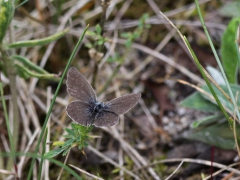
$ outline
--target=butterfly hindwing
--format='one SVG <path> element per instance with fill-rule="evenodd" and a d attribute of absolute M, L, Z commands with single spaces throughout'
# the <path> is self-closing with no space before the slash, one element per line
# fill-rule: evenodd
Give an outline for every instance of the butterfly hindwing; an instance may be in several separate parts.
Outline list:
<path fill-rule="evenodd" d="M 104 112 L 99 114 L 99 116 L 96 116 L 96 118 L 93 124 L 97 127 L 106 127 L 113 126 L 117 124 L 118 124 L 119 120 L 119 115 L 115 114 L 114 112 L 110 112 L 104 111 Z"/>
<path fill-rule="evenodd" d="M 70 103 L 66 108 L 67 115 L 74 121 L 84 126 L 90 126 L 94 119 L 94 118 L 91 114 L 89 104 L 86 103 L 81 101 L 74 101 Z"/>

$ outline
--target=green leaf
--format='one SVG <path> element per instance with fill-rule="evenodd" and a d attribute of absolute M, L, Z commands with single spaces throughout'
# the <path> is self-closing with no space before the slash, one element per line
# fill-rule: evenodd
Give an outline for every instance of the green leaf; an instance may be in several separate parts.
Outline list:
<path fill-rule="evenodd" d="M 147 24 L 146 23 L 145 28 L 149 29 L 151 26 L 152 25 Z"/>
<path fill-rule="evenodd" d="M 99 24 L 97 24 L 95 28 L 96 32 L 96 33 L 100 35 L 102 30 Z"/>
<path fill-rule="evenodd" d="M 84 147 L 88 146 L 88 144 L 89 143 L 85 142 L 83 144 Z"/>
<path fill-rule="evenodd" d="M 69 147 L 65 149 L 62 155 L 64 156 L 68 153 L 71 148 L 72 147 Z"/>
<path fill-rule="evenodd" d="M 148 19 L 149 19 L 149 14 L 148 13 L 144 13 L 142 17 L 145 21 Z"/>
<path fill-rule="evenodd" d="M 11 22 L 14 15 L 15 10 L 14 1 L 12 0 L 0 0 L 0 44 L 2 44 L 2 41 L 5 36 L 7 30 L 9 25 Z"/>
<path fill-rule="evenodd" d="M 69 134 L 75 137 L 75 133 L 72 129 L 66 128 L 65 127 L 65 131 Z"/>
<path fill-rule="evenodd" d="M 223 15 L 231 17 L 240 17 L 240 2 L 238 1 L 234 2 L 230 2 L 225 4 L 224 5 L 220 10 L 220 13 Z"/>
<path fill-rule="evenodd" d="M 71 146 L 75 140 L 76 139 L 70 139 L 66 141 L 62 146 L 62 148 L 64 148 L 70 146 L 71 148 Z"/>
<path fill-rule="evenodd" d="M 64 148 L 59 148 L 55 149 L 46 153 L 45 153 L 44 157 L 49 158 L 55 157 L 56 156 L 65 150 Z"/>
<path fill-rule="evenodd" d="M 234 111 L 234 107 L 232 103 L 219 91 L 217 87 L 213 86 L 213 88 L 217 95 L 219 99 L 223 106 L 229 109 L 229 110 L 233 112 Z M 238 91 L 239 93 L 240 87 L 239 85 L 230 85 L 230 87 L 232 91 L 234 96 L 235 96 Z M 223 85 L 220 86 L 227 95 L 230 96 L 230 95 L 228 91 L 227 86 Z M 202 95 L 203 97 L 208 100 L 214 103 L 215 104 L 217 103 L 211 99 L 207 96 L 203 94 Z M 210 93 L 210 91 L 208 87 L 207 86 L 203 86 L 202 89 L 203 89 L 207 92 Z M 237 105 L 240 106 L 240 98 L 238 98 L 237 101 Z"/>
<path fill-rule="evenodd" d="M 222 115 L 224 114 L 215 114 L 217 115 L 213 115 L 205 117 L 201 119 L 197 120 L 190 125 L 194 128 L 197 128 L 205 126 L 208 126 L 214 123 L 218 123 L 220 120 L 224 119 L 226 120 L 224 116 Z"/>
<path fill-rule="evenodd" d="M 62 141 L 55 141 L 54 143 L 53 141 L 53 146 L 61 146 L 65 143 Z"/>
<path fill-rule="evenodd" d="M 125 44 L 127 48 L 131 47 L 132 43 L 132 41 L 133 40 L 129 39 L 125 42 L 127 43 Z"/>
<path fill-rule="evenodd" d="M 65 137 L 67 139 L 74 139 L 75 137 L 76 136 L 68 135 L 63 135 L 63 137 Z"/>
<path fill-rule="evenodd" d="M 140 37 L 141 33 L 140 35 L 141 32 L 134 32 L 132 35 L 132 37 L 134 40 Z"/>
<path fill-rule="evenodd" d="M 89 48 L 89 49 L 93 48 L 93 45 L 91 43 L 87 43 L 86 45 L 85 43 L 85 47 Z"/>
<path fill-rule="evenodd" d="M 14 55 L 10 57 L 20 62 L 24 65 L 35 71 L 39 73 L 45 74 L 49 74 L 49 73 L 40 67 L 33 63 L 28 59 L 22 56 L 18 55 Z"/>
<path fill-rule="evenodd" d="M 223 122 L 225 123 L 217 124 L 217 123 L 211 126 L 207 127 L 195 132 L 190 133 L 187 137 L 189 139 L 196 140 L 212 145 L 214 145 L 220 148 L 227 149 L 235 149 L 235 143 L 232 130 L 230 128 L 227 121 Z M 238 131 L 240 130 L 238 125 Z"/>
<path fill-rule="evenodd" d="M 121 37 L 123 38 L 127 38 L 131 37 L 131 34 L 129 33 L 121 33 Z"/>
<path fill-rule="evenodd" d="M 18 75 L 22 78 L 27 79 L 31 77 L 27 72 L 26 74 L 26 71 L 20 66 L 15 66 L 16 71 Z"/>
<path fill-rule="evenodd" d="M 221 85 L 225 85 L 226 84 L 224 79 L 220 71 L 217 69 L 211 66 L 207 66 L 206 69 L 208 72 L 216 82 L 217 84 Z"/>
<path fill-rule="evenodd" d="M 47 44 L 60 38 L 64 35 L 69 31 L 69 28 L 68 28 L 63 31 L 56 33 L 54 35 L 44 38 L 35 40 L 21 41 L 13 43 L 8 46 L 8 48 L 15 48 L 28 47 L 41 46 Z"/>
<path fill-rule="evenodd" d="M 236 83 L 237 79 L 238 60 L 238 56 L 235 43 L 236 24 L 236 23 L 240 21 L 240 17 L 239 17 L 231 20 L 227 27 L 227 28 L 224 33 L 222 38 L 221 47 L 220 52 L 221 50 L 222 64 L 224 69 L 226 73 L 229 83 L 233 84 Z"/>
<path fill-rule="evenodd" d="M 42 74 L 36 73 L 23 66 L 19 64 L 14 64 L 15 68 L 16 66 L 17 71 L 21 77 L 26 78 L 33 77 L 45 79 L 50 79 L 55 81 L 59 81 L 59 78 L 55 77 L 57 76 L 53 74 Z"/>
<path fill-rule="evenodd" d="M 119 62 L 120 56 L 117 52 L 116 52 L 112 58 L 112 56 L 107 59 L 107 62 L 111 63 L 114 62 Z"/>
<path fill-rule="evenodd" d="M 102 39 L 100 40 L 98 40 L 97 43 L 98 45 L 102 45 L 104 42 L 104 40 Z"/>
<path fill-rule="evenodd" d="M 87 31 L 86 34 L 90 36 L 96 36 L 97 34 L 93 31 Z"/>
<path fill-rule="evenodd" d="M 116 168 L 112 170 L 111 173 L 115 173 L 115 174 L 120 172 L 120 169 L 118 168 Z"/>
<path fill-rule="evenodd" d="M 204 98 L 202 96 L 199 92 L 195 92 L 195 93 L 189 96 L 182 101 L 181 101 L 179 105 L 187 108 L 195 109 L 200 111 L 211 112 L 220 112 L 220 110 L 217 105 L 214 104 L 208 100 L 207 100 Z"/>

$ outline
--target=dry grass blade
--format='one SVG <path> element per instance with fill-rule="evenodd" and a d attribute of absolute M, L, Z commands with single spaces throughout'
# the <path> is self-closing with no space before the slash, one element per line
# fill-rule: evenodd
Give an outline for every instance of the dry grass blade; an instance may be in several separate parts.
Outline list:
<path fill-rule="evenodd" d="M 178 170 L 182 165 L 184 162 L 183 160 L 174 171 L 171 175 L 170 175 L 164 180 L 169 180 Z"/>
<path fill-rule="evenodd" d="M 240 154 L 239 142 L 238 138 L 240 138 L 236 135 L 238 135 L 236 125 L 236 108 L 235 106 L 233 117 L 234 122 L 233 123 L 233 132 L 235 141 L 238 154 L 239 157 Z M 238 100 L 239 91 L 238 93 L 237 91 L 236 96 L 236 97 L 235 101 L 238 102 L 237 100 Z"/>
<path fill-rule="evenodd" d="M 152 126 L 153 129 L 158 127 L 158 126 L 150 112 L 145 103 L 141 98 L 139 102 L 144 112 L 148 118 L 149 121 Z"/>
<path fill-rule="evenodd" d="M 240 175 L 240 171 L 237 169 L 218 163 L 205 160 L 196 159 L 184 158 L 176 158 L 174 159 L 169 159 L 153 162 L 155 163 L 150 164 L 150 166 L 152 166 L 160 163 L 164 163 L 181 162 L 189 162 L 194 163 L 201 164 L 209 166 L 213 165 L 213 167 L 223 169 L 227 171 L 237 173 L 235 174 Z M 237 164 L 239 164 L 238 162 Z"/>
<path fill-rule="evenodd" d="M 148 55 L 146 59 L 137 66 L 133 71 L 128 74 L 127 78 L 130 79 L 131 79 L 138 73 L 143 69 L 151 62 L 152 62 L 153 58 L 153 56 L 149 55 Z M 154 51 L 159 52 L 163 49 L 163 48 L 169 41 L 174 35 L 176 32 L 175 28 L 174 30 L 173 28 L 158 45 L 154 50 Z"/>
<path fill-rule="evenodd" d="M 170 58 L 162 54 L 151 49 L 147 47 L 136 43 L 132 43 L 132 47 L 148 54 L 152 54 L 150 55 L 164 62 L 175 68 L 188 77 L 200 84 L 205 84 L 205 82 L 195 74 L 193 73 L 183 66 L 180 65 Z M 126 42 L 126 40 L 122 39 L 118 39 L 118 43 L 123 44 L 127 43 Z"/>
<path fill-rule="evenodd" d="M 139 180 L 140 178 L 135 174 L 121 166 L 106 156 L 100 152 L 96 149 L 89 145 L 88 148 L 90 150 L 100 157 L 102 158 L 111 164 L 117 167 L 122 170 L 126 173 L 135 178 Z"/>
<path fill-rule="evenodd" d="M 24 152 L 25 153 L 29 152 L 30 148 L 33 144 L 35 140 L 35 139 L 39 133 L 40 132 L 40 128 L 37 128 L 33 134 L 31 138 L 30 140 L 29 138 L 28 144 L 27 144 L 25 149 Z M 27 162 L 24 160 L 27 159 L 28 161 L 28 158 L 27 158 L 24 156 L 20 158 L 20 161 L 17 166 L 19 170 L 19 177 L 21 177 L 22 171 L 24 168 L 24 164 L 25 166 Z"/>
<path fill-rule="evenodd" d="M 50 166 L 49 161 L 44 161 L 44 171 L 42 173 L 42 178 L 44 175 L 44 179 L 50 179 L 49 176 L 49 168 Z M 48 87 L 47 90 L 47 99 L 46 114 L 47 112 L 50 107 L 51 102 L 52 98 L 51 95 L 52 95 L 51 91 L 52 91 L 51 87 Z M 50 142 L 51 126 L 51 116 L 50 114 L 49 120 L 47 126 L 48 129 L 47 134 L 48 132 L 46 142 Z M 45 151 L 48 152 L 50 151 L 50 146 L 46 145 Z"/>
<path fill-rule="evenodd" d="M 227 168 L 223 168 L 212 174 L 212 177 L 211 175 L 203 179 L 203 180 L 207 180 L 219 174 L 224 171 L 229 167 L 237 166 L 238 165 L 239 167 L 239 162 L 237 163 L 235 163 L 228 166 L 225 167 Z M 222 180 L 226 180 L 229 178 L 225 177 L 227 178 L 223 178 Z M 234 173 L 235 172 L 230 172 L 230 174 Z"/>
<path fill-rule="evenodd" d="M 88 172 L 81 169 L 73 165 L 70 164 L 68 165 L 83 173 L 95 179 L 100 180 L 105 180 L 101 178 L 89 173 Z"/>
<path fill-rule="evenodd" d="M 16 177 L 18 176 L 14 173 L 13 172 L 1 169 L 0 168 L 0 173 L 8 175 L 12 175 Z"/>
<path fill-rule="evenodd" d="M 71 151 L 69 150 L 66 156 L 64 162 L 64 166 L 66 164 L 69 157 Z M 61 179 L 62 171 L 63 173 L 63 168 L 61 168 L 61 170 L 59 174 L 58 173 L 58 177 L 57 180 L 60 180 Z"/>
<path fill-rule="evenodd" d="M 137 160 L 134 162 L 137 164 L 139 164 L 138 167 L 142 166 L 146 166 L 148 163 L 132 146 L 119 135 L 119 133 L 115 128 L 111 128 L 112 131 L 111 131 L 107 129 L 103 129 L 105 130 L 109 133 L 117 140 L 121 143 L 121 146 L 127 154 L 129 151 L 131 155 L 132 154 L 135 158 L 133 159 Z M 152 168 L 148 168 L 148 170 L 151 175 L 154 179 L 160 179 L 160 178 Z"/>

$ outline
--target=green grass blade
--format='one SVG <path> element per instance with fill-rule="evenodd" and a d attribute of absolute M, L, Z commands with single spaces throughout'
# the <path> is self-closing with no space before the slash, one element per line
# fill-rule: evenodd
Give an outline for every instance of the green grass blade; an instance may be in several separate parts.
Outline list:
<path fill-rule="evenodd" d="M 42 157 L 44 156 L 46 148 L 46 142 L 48 133 L 48 129 L 46 129 L 44 139 L 42 145 L 43 143 L 42 153 Z M 42 169 L 44 160 L 45 159 L 41 158 L 40 164 L 39 167 L 38 176 L 38 180 L 41 180 Z"/>
<path fill-rule="evenodd" d="M 58 39 L 65 35 L 69 30 L 69 28 L 68 28 L 64 30 L 56 33 L 53 35 L 45 38 L 33 40 L 23 41 L 16 42 L 9 45 L 8 44 L 8 48 L 18 48 L 27 47 L 42 46 Z"/>
<path fill-rule="evenodd" d="M 14 165 L 15 160 L 14 157 L 13 158 L 15 151 L 14 153 L 15 149 L 14 146 L 13 137 L 10 127 L 10 123 L 7 110 L 6 105 L 6 104 L 3 91 L 3 86 L 1 80 L 0 83 L 0 91 L 2 100 L 2 104 L 4 112 L 4 114 L 6 122 L 8 135 L 10 141 L 11 157 Z"/>
<path fill-rule="evenodd" d="M 227 85 L 230 96 L 231 99 L 235 107 L 237 106 L 234 96 L 231 89 L 228 81 L 226 75 L 222 66 L 219 58 L 212 42 L 209 34 L 203 19 L 199 5 L 197 0 L 195 0 L 195 2 L 199 16 L 201 22 L 205 33 L 208 39 L 210 45 L 212 49 L 214 55 L 219 67 L 225 81 L 226 85 Z M 238 108 L 236 108 L 236 113 L 239 120 L 240 118 L 240 114 Z M 230 123 L 231 125 L 232 127 L 232 123 Z M 224 115 L 226 116 L 225 112 Z M 221 106 L 220 108 L 222 109 Z"/>
<path fill-rule="evenodd" d="M 64 78 L 74 58 L 79 46 L 82 41 L 85 34 L 87 30 L 88 26 L 87 26 L 84 31 L 82 35 L 79 39 L 79 40 L 76 45 L 69 59 L 66 67 L 61 78 L 53 98 L 49 109 L 44 122 L 41 133 L 38 140 L 36 148 L 34 153 L 37 154 L 37 153 L 39 149 L 40 143 L 41 141 L 46 128 L 47 123 L 49 118 L 58 93 L 62 84 Z M 31 178 L 33 167 L 34 164 L 36 160 L 36 158 L 33 158 L 31 164 L 28 175 L 27 179 L 30 180 Z"/>
<path fill-rule="evenodd" d="M 208 86 L 218 105 L 221 110 L 226 118 L 229 122 L 232 128 L 232 124 L 233 124 L 228 115 L 226 111 L 223 107 L 213 88 L 211 84 L 206 76 L 204 71 L 196 56 L 187 39 L 184 36 L 184 40 L 193 58 L 196 63 L 197 66 L 201 73 L 204 78 L 204 79 L 207 84 L 207 86 Z"/>
<path fill-rule="evenodd" d="M 61 162 L 51 158 L 49 158 L 42 156 L 39 155 L 34 153 L 29 153 L 17 152 L 16 154 L 15 152 L 15 157 L 18 156 L 16 157 L 25 156 L 30 157 L 34 159 L 39 158 L 39 159 L 48 160 L 53 163 L 64 169 L 70 174 L 71 174 L 78 180 L 82 180 L 76 172 L 66 165 L 62 163 Z M 11 153 L 0 153 L 0 156 L 3 157 L 7 157 L 11 155 Z"/>

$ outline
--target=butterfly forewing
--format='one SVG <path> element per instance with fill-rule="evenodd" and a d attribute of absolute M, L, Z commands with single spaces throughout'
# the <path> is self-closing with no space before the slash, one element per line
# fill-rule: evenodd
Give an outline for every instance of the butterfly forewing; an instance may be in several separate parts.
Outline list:
<path fill-rule="evenodd" d="M 102 112 L 100 116 L 96 116 L 96 118 L 93 124 L 97 127 L 106 127 L 113 126 L 117 124 L 118 124 L 119 120 L 119 116 L 113 112 L 104 112 L 103 114 Z"/>
<path fill-rule="evenodd" d="M 95 92 L 92 87 L 85 78 L 75 67 L 71 67 L 67 75 L 67 83 L 66 81 L 67 87 L 67 92 L 73 97 L 79 100 L 87 103 L 92 102 L 96 102 L 96 96 Z"/>
<path fill-rule="evenodd" d="M 77 123 L 78 123 L 84 126 L 90 126 L 94 119 L 94 117 L 92 117 L 90 112 L 89 109 L 89 104 L 86 103 L 81 101 L 74 101 L 69 104 L 66 109 L 67 113 L 67 114 L 71 119 Z"/>
<path fill-rule="evenodd" d="M 113 112 L 117 114 L 123 114 L 130 110 L 130 109 L 136 105 L 141 96 L 142 95 L 138 93 L 136 94 L 130 94 L 122 96 L 118 98 L 116 98 L 108 102 L 106 105 L 108 108 L 107 110 Z"/>

